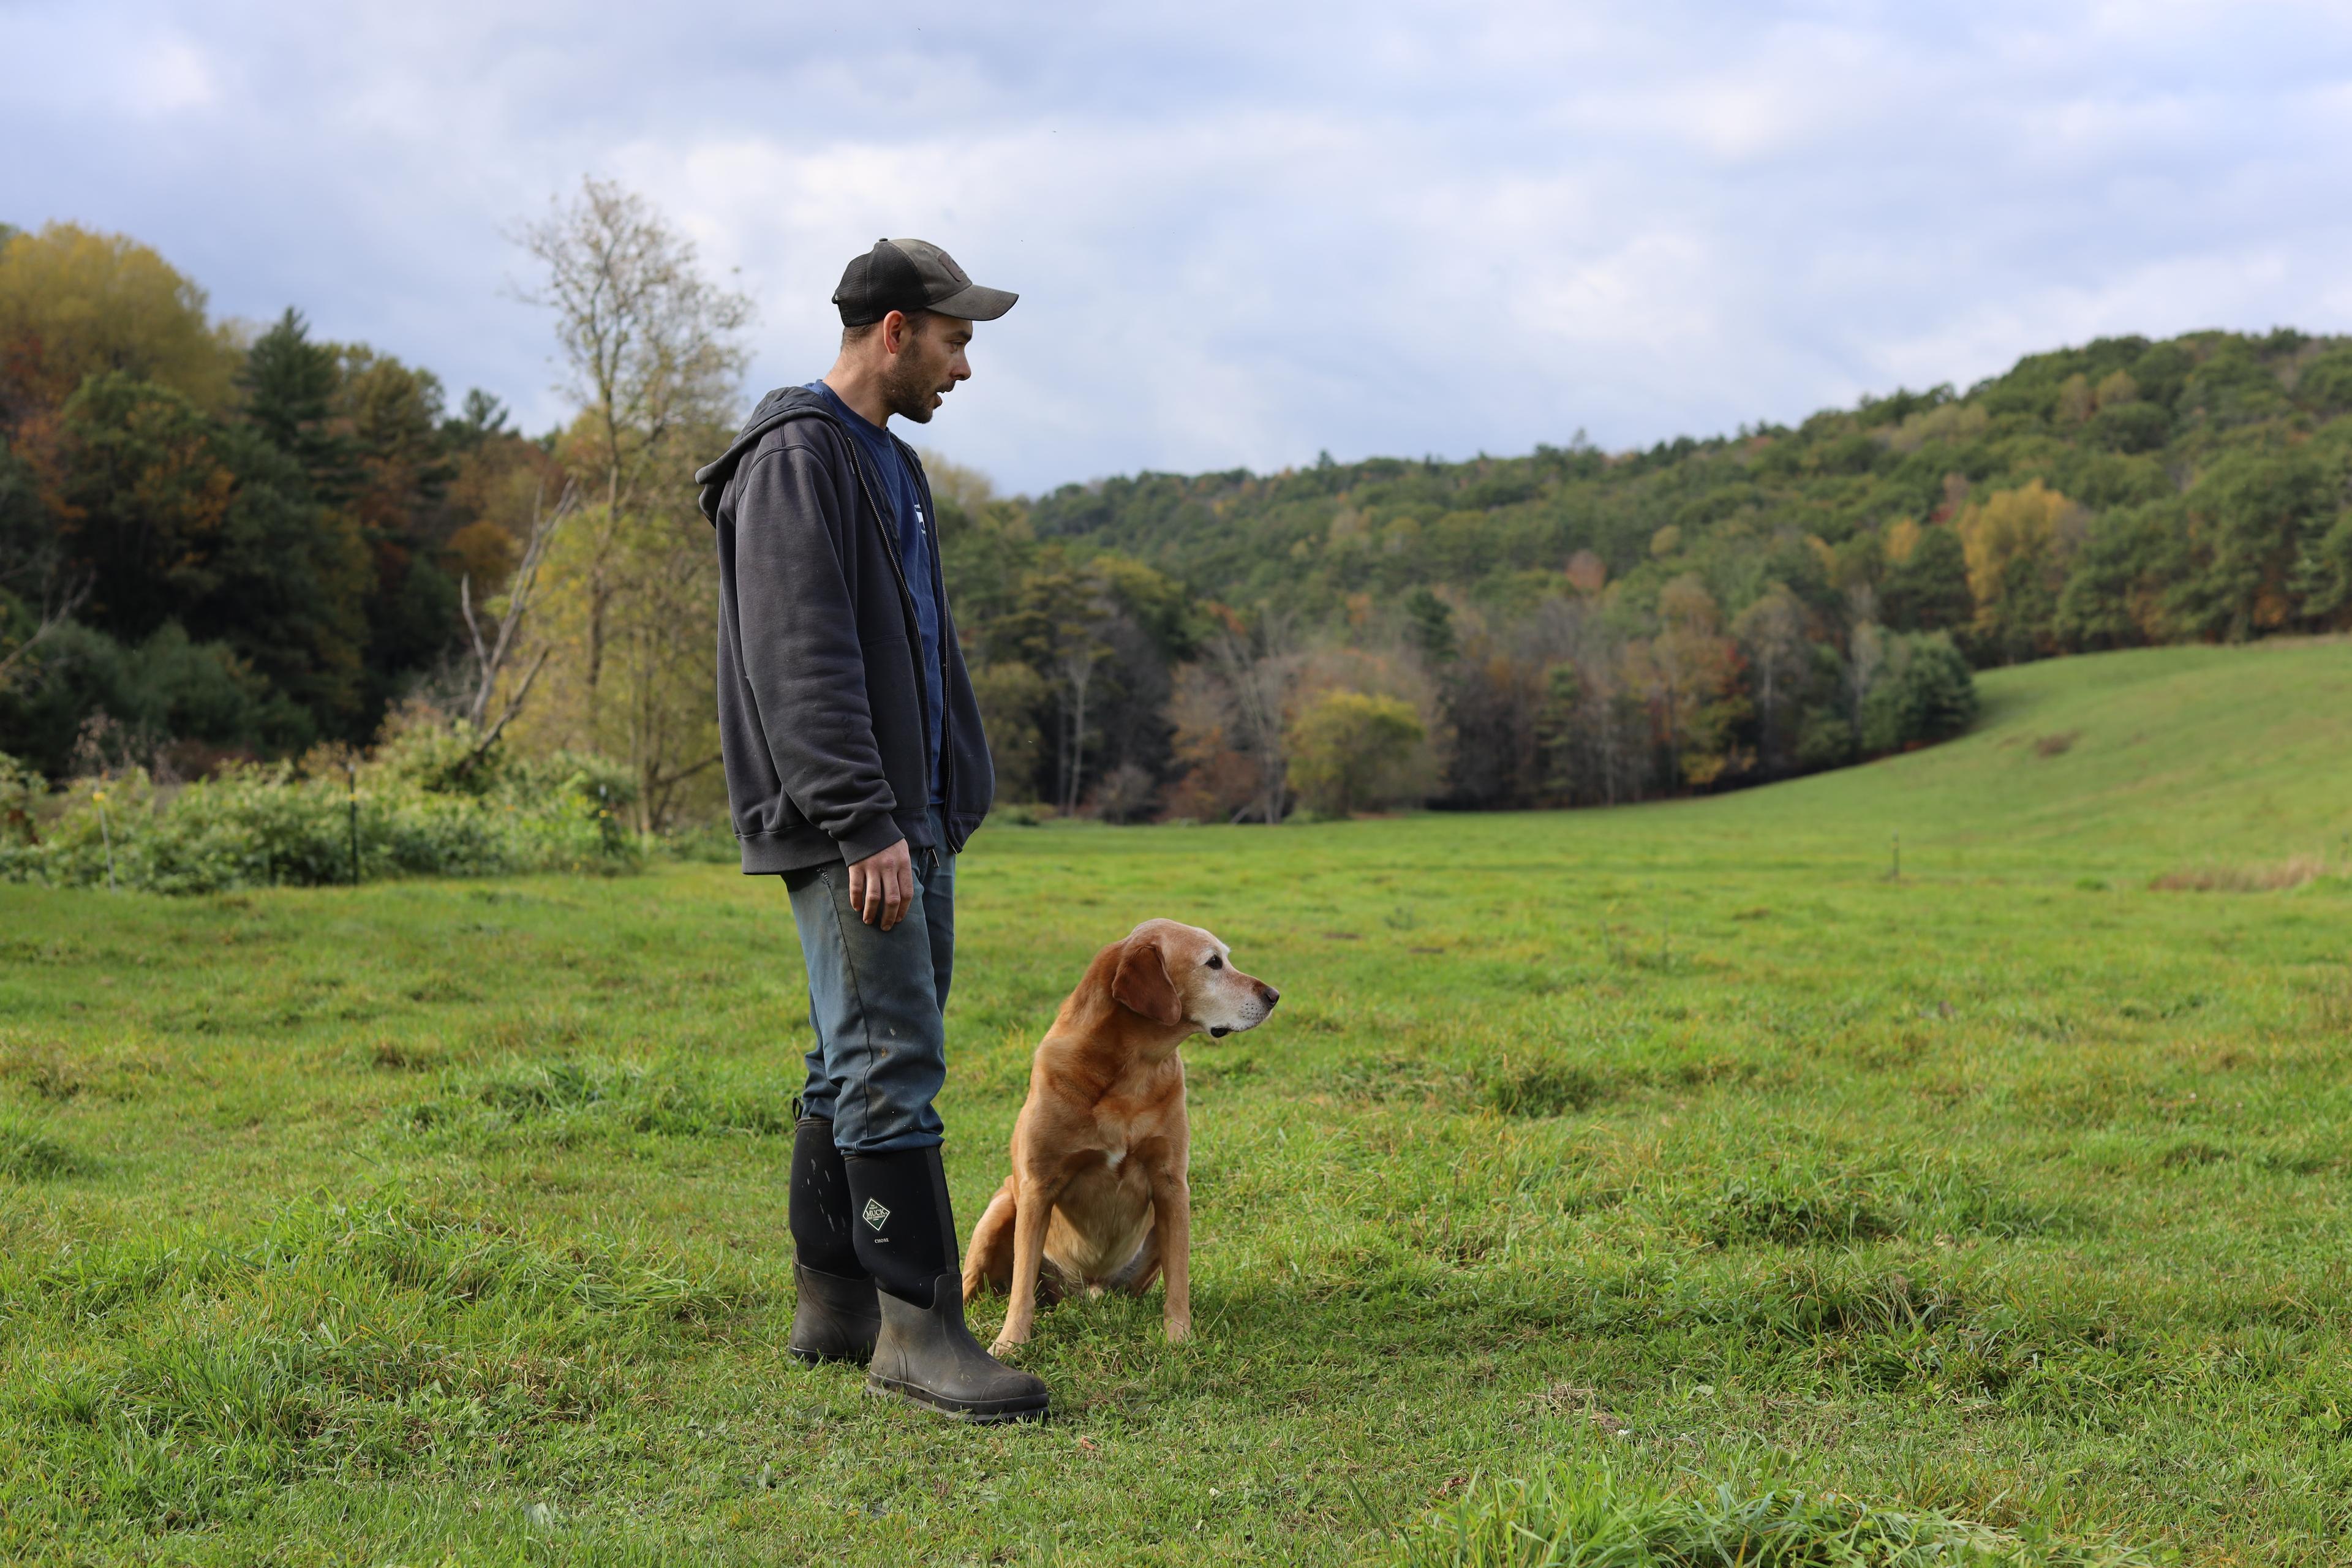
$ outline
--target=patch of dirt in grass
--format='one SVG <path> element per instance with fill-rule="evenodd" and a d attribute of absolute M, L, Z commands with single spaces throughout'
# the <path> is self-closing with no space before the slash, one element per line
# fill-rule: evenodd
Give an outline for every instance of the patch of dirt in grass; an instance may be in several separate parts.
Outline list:
<path fill-rule="evenodd" d="M 1582 1110 L 1614 1094 L 1616 1086 L 1589 1067 L 1556 1060 L 1517 1061 L 1506 1058 L 1486 1067 L 1476 1076 L 1476 1099 L 1479 1103 L 1504 1115 L 1529 1118 L 1553 1118 Z"/>
<path fill-rule="evenodd" d="M 2321 857 L 2304 855 L 2273 863 L 2184 868 L 2158 876 L 2149 885 L 2156 890 L 2250 892 L 2291 889 L 2332 874 L 2329 866 Z"/>
<path fill-rule="evenodd" d="M 0 1037 L 0 1078 L 47 1100 L 62 1103 L 83 1096 L 125 1102 L 143 1097 L 173 1066 L 168 1060 L 147 1053 L 128 1043 L 120 1041 L 102 1047 L 81 1047 L 48 1037 Z"/>
<path fill-rule="evenodd" d="M 483 999 L 479 992 L 445 974 L 435 973 L 423 977 L 407 990 L 406 996 L 411 1002 L 429 1005 L 478 1003 Z"/>
<path fill-rule="evenodd" d="M 62 1043 L 52 1040 L 12 1040 L 0 1044 L 0 1077 L 16 1082 L 46 1100 L 61 1102 L 74 1098 L 88 1085 L 84 1070 Z"/>
<path fill-rule="evenodd" d="M 438 1038 L 430 1037 L 405 1040 L 386 1037 L 376 1039 L 370 1050 L 369 1060 L 373 1067 L 385 1070 L 408 1072 L 434 1070 L 448 1064 L 451 1054 Z"/>

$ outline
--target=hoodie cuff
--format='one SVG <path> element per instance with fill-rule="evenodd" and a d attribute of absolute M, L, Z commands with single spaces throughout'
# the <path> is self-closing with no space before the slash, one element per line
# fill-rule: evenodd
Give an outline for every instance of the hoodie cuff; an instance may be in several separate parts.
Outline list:
<path fill-rule="evenodd" d="M 835 838 L 845 864 L 856 864 L 881 852 L 904 840 L 905 837 L 889 813 L 884 812 L 863 820 Z"/>

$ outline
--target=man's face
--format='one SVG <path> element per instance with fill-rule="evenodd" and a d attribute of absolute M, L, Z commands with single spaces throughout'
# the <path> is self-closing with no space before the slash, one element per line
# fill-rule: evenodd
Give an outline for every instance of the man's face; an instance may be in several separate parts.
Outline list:
<path fill-rule="evenodd" d="M 898 353 L 889 357 L 880 387 L 890 412 L 916 423 L 929 423 L 948 391 L 972 374 L 964 351 L 973 336 L 973 324 L 968 321 L 929 313 L 902 326 Z"/>

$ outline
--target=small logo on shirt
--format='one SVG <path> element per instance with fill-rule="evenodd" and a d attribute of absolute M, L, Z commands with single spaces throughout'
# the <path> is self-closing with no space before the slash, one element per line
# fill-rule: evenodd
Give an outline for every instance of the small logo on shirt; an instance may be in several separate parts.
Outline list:
<path fill-rule="evenodd" d="M 875 1199 L 869 1198 L 862 1211 L 862 1216 L 869 1226 L 878 1231 L 889 1216 L 891 1211 Z"/>

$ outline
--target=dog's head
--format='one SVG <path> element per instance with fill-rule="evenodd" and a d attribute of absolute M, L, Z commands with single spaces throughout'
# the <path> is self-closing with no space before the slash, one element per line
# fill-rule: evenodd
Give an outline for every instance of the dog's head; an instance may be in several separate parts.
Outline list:
<path fill-rule="evenodd" d="M 1226 945 L 1208 931 L 1160 918 L 1141 922 L 1121 943 L 1111 991 L 1117 1003 L 1156 1023 L 1166 1026 L 1188 1025 L 1220 1038 L 1230 1033 L 1254 1028 L 1266 1018 L 1280 997 L 1276 989 L 1233 967 Z"/>

